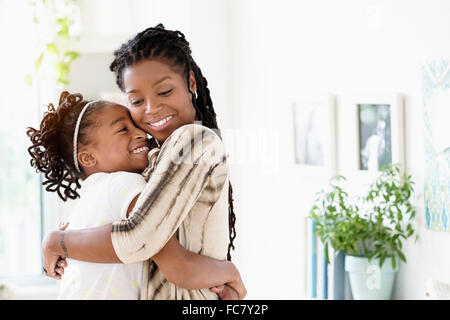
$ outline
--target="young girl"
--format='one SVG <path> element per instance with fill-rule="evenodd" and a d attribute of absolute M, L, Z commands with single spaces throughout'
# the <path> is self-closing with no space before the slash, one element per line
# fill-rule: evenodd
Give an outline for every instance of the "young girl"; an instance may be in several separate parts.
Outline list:
<path fill-rule="evenodd" d="M 119 262 L 132 263 L 148 259 L 157 253 L 175 233 L 181 244 L 188 250 L 220 260 L 231 259 L 230 251 L 233 247 L 235 216 L 233 211 L 232 190 L 228 180 L 227 158 L 220 137 L 213 129 L 217 129 L 216 117 L 206 80 L 191 55 L 189 44 L 181 32 L 165 30 L 162 24 L 141 32 L 115 52 L 115 58 L 110 69 L 115 72 L 118 86 L 128 95 L 128 107 L 135 123 L 156 139 L 161 148 L 147 171 L 148 181 L 129 218 L 101 227 L 69 231 L 62 233 L 56 231 L 49 234 L 44 241 L 43 248 L 46 267 L 50 275 L 55 275 L 55 265 L 60 257 L 69 256 L 74 259 L 96 262 Z M 144 266 L 142 299 L 218 299 L 210 290 L 187 290 L 168 282 L 161 270 L 151 260 Z M 194 124 L 197 119 L 203 126 Z M 227 290 L 227 286 L 221 288 Z"/>
<path fill-rule="evenodd" d="M 44 183 L 49 191 L 56 191 L 62 200 L 80 198 L 73 208 L 69 228 L 76 229 L 103 225 L 128 216 L 145 184 L 145 180 L 140 174 L 148 165 L 147 155 L 156 150 L 150 150 L 145 132 L 135 126 L 126 107 L 105 101 L 85 102 L 80 94 L 71 94 L 62 92 L 57 110 L 50 104 L 47 112 L 44 116 L 39 130 L 28 128 L 27 132 L 33 144 L 28 150 L 32 157 L 31 164 L 46 175 Z M 143 263 L 125 264 L 95 264 L 81 261 L 71 260 L 67 268 L 60 287 L 59 299 L 138 299 Z M 153 257 L 161 268 L 166 277 L 183 287 L 203 288 L 227 282 L 238 274 L 232 265 L 188 252 L 180 246 L 176 239 L 171 239 L 161 252 Z M 174 264 L 180 268 L 181 272 L 175 272 Z M 83 180 L 80 193 L 79 179 Z"/>

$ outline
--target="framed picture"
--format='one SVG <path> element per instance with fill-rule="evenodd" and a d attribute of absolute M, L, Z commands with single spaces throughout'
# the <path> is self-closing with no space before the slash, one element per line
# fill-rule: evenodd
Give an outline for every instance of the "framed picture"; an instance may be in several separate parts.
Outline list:
<path fill-rule="evenodd" d="M 449 214 L 450 210 L 450 128 L 449 121 L 450 113 L 449 109 L 450 103 L 450 59 L 437 59 L 423 61 L 422 66 L 422 84 L 423 122 L 425 131 L 424 140 L 424 157 L 425 161 L 424 184 L 424 207 L 425 223 L 428 230 L 450 232 Z"/>
<path fill-rule="evenodd" d="M 355 155 L 354 160 L 354 167 L 360 176 L 376 176 L 380 171 L 384 165 L 393 164 L 400 164 L 403 169 L 405 164 L 404 137 L 404 113 L 403 96 L 400 94 L 372 94 L 368 95 L 359 96 L 353 99 L 351 105 L 351 116 L 354 120 L 353 131 L 352 137 Z"/>
<path fill-rule="evenodd" d="M 319 178 L 328 178 L 336 173 L 336 108 L 334 96 L 330 94 L 324 94 L 295 101 L 293 105 L 294 135 L 294 162 L 298 169 L 304 174 L 313 176 Z"/>

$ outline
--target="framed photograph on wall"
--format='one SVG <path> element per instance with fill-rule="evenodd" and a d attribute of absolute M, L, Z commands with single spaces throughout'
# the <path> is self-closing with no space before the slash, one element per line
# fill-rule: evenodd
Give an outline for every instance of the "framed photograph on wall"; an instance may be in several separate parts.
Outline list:
<path fill-rule="evenodd" d="M 404 115 L 403 95 L 399 94 L 380 94 L 376 95 L 365 95 L 358 97 L 353 100 L 352 105 L 355 127 L 354 135 L 355 165 L 356 170 L 361 175 L 372 176 L 376 176 L 384 165 L 393 164 L 400 164 L 403 169 L 405 164 Z"/>
<path fill-rule="evenodd" d="M 328 178 L 335 174 L 336 170 L 336 108 L 335 99 L 332 94 L 323 94 L 298 100 L 293 103 L 294 147 L 294 162 L 297 168 L 305 175 L 320 178 Z"/>

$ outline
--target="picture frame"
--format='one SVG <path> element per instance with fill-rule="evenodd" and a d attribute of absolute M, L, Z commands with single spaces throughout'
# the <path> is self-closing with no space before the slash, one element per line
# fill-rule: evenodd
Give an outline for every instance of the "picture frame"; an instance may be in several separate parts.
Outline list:
<path fill-rule="evenodd" d="M 337 141 L 336 112 L 336 100 L 334 95 L 330 93 L 320 93 L 297 99 L 292 103 L 294 146 L 294 153 L 293 158 L 295 170 L 305 177 L 321 179 L 328 179 L 335 175 L 337 167 L 336 160 Z"/>
<path fill-rule="evenodd" d="M 405 147 L 404 124 L 404 98 L 402 94 L 398 93 L 370 93 L 368 94 L 360 94 L 354 95 L 347 101 L 349 109 L 346 113 L 347 132 L 344 136 L 353 150 L 349 151 L 354 154 L 344 171 L 347 174 L 351 172 L 350 176 L 367 182 L 372 181 L 378 176 L 383 165 L 390 164 L 400 164 L 400 169 L 403 171 L 405 167 Z"/>

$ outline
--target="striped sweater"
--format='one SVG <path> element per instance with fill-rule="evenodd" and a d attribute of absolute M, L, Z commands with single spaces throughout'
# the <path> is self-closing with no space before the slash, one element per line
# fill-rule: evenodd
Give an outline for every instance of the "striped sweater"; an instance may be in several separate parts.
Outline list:
<path fill-rule="evenodd" d="M 123 263 L 132 263 L 147 260 L 144 265 L 141 293 L 141 300 L 161 299 L 218 299 L 217 295 L 207 289 L 189 290 L 177 286 L 167 281 L 159 268 L 150 258 L 161 250 L 175 232 L 179 241 L 187 250 L 221 260 L 226 260 L 228 245 L 228 167 L 222 141 L 214 131 L 198 124 L 189 124 L 181 127 L 174 131 L 160 148 L 152 149 L 149 154 L 149 166 L 143 173 L 147 183 L 128 219 L 118 221 L 113 224 L 111 236 L 115 252 Z"/>

